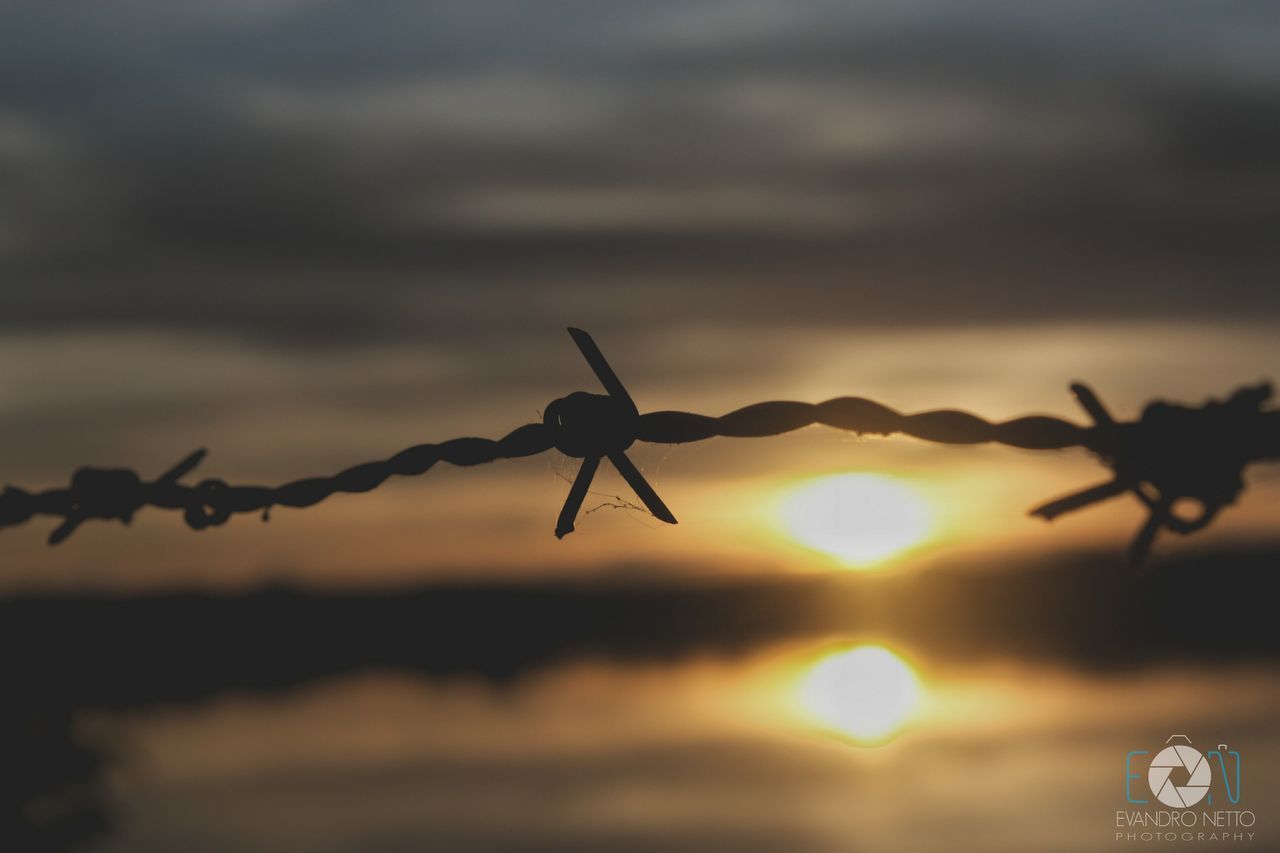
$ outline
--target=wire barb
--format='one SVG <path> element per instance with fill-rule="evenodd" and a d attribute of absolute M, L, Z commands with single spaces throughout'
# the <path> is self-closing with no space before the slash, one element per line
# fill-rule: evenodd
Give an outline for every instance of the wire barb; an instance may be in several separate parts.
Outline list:
<path fill-rule="evenodd" d="M 1089 386 L 1075 382 L 1070 389 L 1093 423 L 1086 427 L 1053 417 L 1031 416 L 994 423 L 965 412 L 945 410 L 905 414 L 866 398 L 842 397 L 815 404 L 786 401 L 759 402 L 718 417 L 678 411 L 641 412 L 589 333 L 572 327 L 568 333 L 607 393 L 574 392 L 549 404 L 540 423 L 525 424 L 497 440 L 469 437 L 411 447 L 385 460 L 357 465 L 333 476 L 298 480 L 278 487 L 234 486 L 213 478 L 188 486 L 179 481 L 202 462 L 206 451 L 198 449 L 150 483 L 129 469 L 80 468 L 67 488 L 34 493 L 10 486 L 0 493 L 0 528 L 19 525 L 40 514 L 63 519 L 48 539 L 52 545 L 64 541 L 90 518 L 128 523 L 145 506 L 182 510 L 187 525 L 196 531 L 224 524 L 235 513 L 260 512 L 265 521 L 274 506 L 308 507 L 335 493 L 367 493 L 393 476 L 418 476 L 440 462 L 465 466 L 536 455 L 552 449 L 583 460 L 554 528 L 559 539 L 571 532 L 601 461 L 607 457 L 653 516 L 673 525 L 677 519 L 625 453 L 637 441 L 672 444 L 701 441 L 713 437 L 766 437 L 820 424 L 864 435 L 904 434 L 926 441 L 962 445 L 994 443 L 1033 451 L 1085 447 L 1113 471 L 1109 481 L 1045 503 L 1030 512 L 1047 521 L 1123 494 L 1133 494 L 1149 513 L 1128 551 L 1134 564 L 1143 562 L 1161 530 L 1186 535 L 1203 529 L 1244 490 L 1243 471 L 1251 463 L 1280 459 L 1280 411 L 1263 409 L 1273 392 L 1268 383 L 1240 388 L 1229 399 L 1192 407 L 1159 401 L 1147 405 L 1138 421 L 1117 422 Z M 1189 518 L 1174 509 L 1186 500 L 1199 505 L 1199 513 Z"/>
<path fill-rule="evenodd" d="M 1225 401 L 1210 401 L 1196 408 L 1157 401 L 1148 405 L 1137 422 L 1122 425 L 1114 420 L 1092 390 L 1079 382 L 1070 386 L 1080 404 L 1095 422 L 1088 445 L 1113 472 L 1113 480 L 1046 503 L 1031 513 L 1047 520 L 1129 492 L 1145 506 L 1149 514 L 1130 545 L 1129 560 L 1136 566 L 1143 563 L 1161 529 L 1187 536 L 1206 527 L 1225 506 L 1234 503 L 1244 488 L 1243 470 L 1252 462 L 1280 458 L 1280 414 L 1262 410 L 1274 392 L 1269 382 L 1241 388 Z M 1188 519 L 1173 510 L 1180 500 L 1199 504 L 1199 514 Z"/>

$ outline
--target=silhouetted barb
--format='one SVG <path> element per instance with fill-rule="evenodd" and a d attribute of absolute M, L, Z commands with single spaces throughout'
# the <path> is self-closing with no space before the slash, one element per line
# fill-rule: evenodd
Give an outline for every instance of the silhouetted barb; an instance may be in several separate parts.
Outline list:
<path fill-rule="evenodd" d="M 1149 512 L 1129 551 L 1134 563 L 1142 562 L 1161 529 L 1185 535 L 1203 528 L 1244 489 L 1243 472 L 1249 463 L 1280 459 L 1280 411 L 1262 409 L 1273 393 L 1269 383 L 1240 389 L 1224 402 L 1211 401 L 1197 408 L 1154 401 L 1136 422 L 1116 422 L 1089 387 L 1076 383 L 1071 390 L 1094 423 L 1084 427 L 1053 417 L 1031 416 L 993 423 L 958 410 L 904 414 L 865 398 L 843 397 L 816 404 L 776 401 L 751 405 L 719 417 L 674 411 L 641 413 L 589 334 L 571 327 L 570 334 L 607 393 L 574 392 L 549 404 L 542 423 L 519 427 L 500 439 L 466 438 L 408 448 L 389 459 L 355 466 L 334 476 L 300 480 L 277 487 L 233 486 L 211 478 L 192 486 L 178 482 L 202 461 L 205 451 L 198 450 L 153 482 L 145 482 L 132 470 L 83 468 L 76 472 L 69 488 L 33 493 L 9 486 L 0 495 L 0 527 L 22 524 L 35 515 L 60 516 L 64 521 L 50 536 L 51 545 L 63 541 L 86 519 L 129 521 L 144 505 L 181 510 L 188 526 L 196 530 L 223 524 L 235 513 L 262 512 L 264 520 L 273 506 L 307 507 L 335 493 L 369 492 L 393 475 L 420 476 L 438 462 L 466 466 L 539 454 L 553 448 L 583 461 L 560 513 L 555 532 L 558 538 L 570 533 L 601 460 L 608 458 L 654 516 L 674 525 L 675 517 L 624 453 L 634 442 L 685 443 L 716 437 L 765 437 L 819 424 L 867 435 L 906 434 L 923 440 L 952 444 L 997 443 L 1036 451 L 1082 447 L 1094 452 L 1114 473 L 1109 481 L 1038 507 L 1032 513 L 1047 520 L 1125 493 L 1132 493 Z M 1189 518 L 1174 510 L 1181 500 L 1199 504 L 1199 513 Z"/>
<path fill-rule="evenodd" d="M 607 396 L 578 392 L 552 402 L 544 414 L 544 425 L 557 432 L 556 448 L 568 456 L 584 458 L 558 519 L 555 535 L 560 538 L 574 531 L 574 522 L 602 457 L 607 456 L 654 517 L 675 525 L 677 520 L 624 452 L 636 441 L 641 416 L 632 399 L 591 337 L 581 329 L 569 328 L 570 335 L 607 392 Z"/>
<path fill-rule="evenodd" d="M 1148 405 L 1137 423 L 1117 423 L 1089 387 L 1076 383 L 1070 388 L 1094 422 L 1087 445 L 1114 471 L 1112 480 L 1042 505 L 1031 512 L 1045 520 L 1129 492 L 1148 508 L 1148 517 L 1130 546 L 1130 558 L 1136 565 L 1144 560 L 1161 528 L 1185 535 L 1205 528 L 1222 508 L 1234 502 L 1244 488 L 1243 470 L 1252 462 L 1280 458 L 1280 413 L 1261 408 L 1271 397 L 1274 389 L 1266 383 L 1239 389 L 1225 402 L 1210 401 L 1197 409 L 1158 401 Z M 1174 512 L 1179 500 L 1198 503 L 1198 515 L 1188 518 Z"/>

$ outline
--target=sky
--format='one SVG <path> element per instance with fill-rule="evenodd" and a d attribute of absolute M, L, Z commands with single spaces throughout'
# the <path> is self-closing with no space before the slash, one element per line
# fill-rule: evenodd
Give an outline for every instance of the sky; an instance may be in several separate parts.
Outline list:
<path fill-rule="evenodd" d="M 867 395 L 899 409 L 966 408 L 993 419 L 1038 411 L 1079 418 L 1064 386 L 1085 378 L 1125 417 L 1156 396 L 1194 402 L 1276 373 L 1279 64 L 1271 47 L 1280 22 L 1267 2 L 684 3 L 151 3 L 10 4 L 0 35 L 0 348 L 11 368 L 0 381 L 5 482 L 33 490 L 62 484 L 81 463 L 158 473 L 198 445 L 212 451 L 198 475 L 267 484 L 333 472 L 428 440 L 506 433 L 573 389 L 596 390 L 563 327 L 590 329 L 644 409 L 684 408 L 714 414 L 761 400 Z M 1097 478 L 1088 461 L 888 442 L 866 450 L 842 437 L 804 437 L 634 451 L 686 527 L 656 530 L 629 511 L 596 512 L 563 544 L 548 536 L 573 466 L 548 458 L 428 477 L 297 514 L 281 510 L 267 527 L 245 518 L 196 538 L 175 518 L 150 510 L 131 531 L 97 524 L 51 552 L 40 523 L 3 533 L 9 553 L 0 583 L 13 587 L 397 583 L 457 572 L 509 573 L 514 554 L 544 572 L 693 558 L 755 569 L 797 564 L 797 554 L 763 548 L 737 519 L 761 517 L 791 477 L 848 470 L 911 474 L 975 506 L 952 525 L 951 548 L 1053 536 L 1022 517 L 1028 506 Z M 1138 515 L 1112 507 L 1107 519 L 1071 520 L 1072 535 L 1122 541 Z"/>

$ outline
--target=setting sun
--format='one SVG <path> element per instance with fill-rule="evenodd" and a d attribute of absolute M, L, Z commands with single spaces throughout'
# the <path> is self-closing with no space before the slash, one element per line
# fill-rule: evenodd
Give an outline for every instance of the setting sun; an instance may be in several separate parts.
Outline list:
<path fill-rule="evenodd" d="M 820 725 L 867 744 L 881 743 L 895 734 L 916 709 L 920 696 L 919 682 L 913 670 L 896 655 L 881 646 L 866 645 L 825 657 L 811 669 L 800 685 L 799 699 L 804 712 Z"/>
<path fill-rule="evenodd" d="M 781 508 L 781 519 L 789 534 L 799 543 L 837 558 L 847 566 L 859 568 L 873 565 L 923 542 L 929 536 L 932 516 L 925 501 L 905 483 L 885 475 L 866 473 L 851 473 L 824 477 L 804 484 L 787 496 Z"/>

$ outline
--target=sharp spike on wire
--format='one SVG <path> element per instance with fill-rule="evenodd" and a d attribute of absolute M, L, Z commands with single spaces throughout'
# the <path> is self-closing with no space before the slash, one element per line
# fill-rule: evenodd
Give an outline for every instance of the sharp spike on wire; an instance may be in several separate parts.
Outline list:
<path fill-rule="evenodd" d="M 1101 427 L 1114 425 L 1114 420 L 1106 408 L 1091 388 L 1085 384 L 1080 382 L 1071 383 L 1070 389 L 1081 407 L 1088 413 L 1096 426 Z"/>
<path fill-rule="evenodd" d="M 1129 487 L 1115 478 L 1114 479 L 1090 488 L 1073 493 L 1046 503 L 1031 510 L 1030 514 L 1050 521 L 1061 515 L 1120 495 L 1129 491 Z"/>
<path fill-rule="evenodd" d="M 1162 512 L 1157 509 L 1153 509 L 1131 543 L 1128 550 L 1129 563 L 1136 568 L 1143 565 L 1164 523 Z"/>
<path fill-rule="evenodd" d="M 600 463 L 600 457 L 593 457 L 584 458 L 560 513 L 555 530 L 556 537 L 560 539 L 574 531 L 576 518 Z"/>
<path fill-rule="evenodd" d="M 64 522 L 51 533 L 48 539 L 48 545 L 57 545 L 69 538 L 75 532 L 85 519 L 81 517 L 71 516 L 66 518 Z"/>
<path fill-rule="evenodd" d="M 678 523 L 676 519 L 640 472 L 625 454 L 620 452 L 609 453 L 609 458 L 616 468 L 646 507 L 655 517 L 669 524 L 674 524 Z"/>
<path fill-rule="evenodd" d="M 207 450 L 202 448 L 193 452 L 162 475 L 157 482 L 166 484 L 175 483 L 200 464 L 206 455 Z"/>
<path fill-rule="evenodd" d="M 618 400 L 625 403 L 633 412 L 638 411 L 631 397 L 591 336 L 581 329 L 569 326 L 568 331 L 575 343 L 608 394 Z"/>

